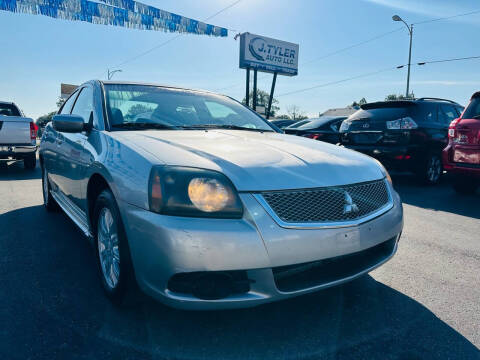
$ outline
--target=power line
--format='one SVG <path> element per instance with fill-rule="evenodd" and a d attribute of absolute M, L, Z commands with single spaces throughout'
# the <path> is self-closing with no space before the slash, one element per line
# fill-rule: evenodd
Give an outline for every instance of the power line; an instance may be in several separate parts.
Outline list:
<path fill-rule="evenodd" d="M 383 33 L 371 38 L 340 49 L 335 51 L 313 59 L 307 61 L 300 64 L 301 66 L 320 60 L 333 56 L 337 54 L 351 49 L 373 41 L 379 39 L 388 35 L 399 31 L 403 29 L 403 27 Z M 228 86 L 214 89 L 218 91 L 226 90 L 231 88 L 236 87 L 242 84 L 242 81 Z M 260 81 L 268 76 L 260 76 L 259 79 Z"/>
<path fill-rule="evenodd" d="M 115 67 L 119 67 L 124 65 L 135 60 L 148 54 L 157 49 L 166 45 L 171 42 L 172 42 L 182 36 L 184 34 L 179 34 L 163 42 L 158 44 L 151 48 L 143 52 L 124 61 L 114 66 Z M 207 21 L 235 6 L 243 0 L 237 0 L 235 1 L 229 5 L 221 9 L 212 15 L 204 19 L 203 22 Z M 233 29 L 228 29 L 232 31 L 238 31 Z M 105 73 L 103 71 L 102 75 Z"/>
<path fill-rule="evenodd" d="M 306 88 L 292 91 L 291 92 L 283 93 L 276 96 L 278 97 L 285 96 L 303 92 L 319 88 L 333 85 L 353 80 L 365 77 L 371 76 L 396 69 L 398 67 L 390 67 L 388 68 L 382 69 L 377 71 L 366 73 L 359 75 L 340 80 L 335 81 L 321 84 Z"/>
<path fill-rule="evenodd" d="M 357 43 L 324 55 L 316 58 L 312 59 L 300 64 L 300 65 L 304 65 L 320 60 L 333 56 L 337 54 L 351 49 L 368 43 L 384 37 L 393 33 L 400 31 L 403 27 L 383 33 L 371 38 Z M 437 21 L 451 19 L 475 14 L 480 13 L 480 10 L 476 10 L 470 12 L 458 14 L 451 16 L 438 18 L 419 22 L 413 23 L 415 25 L 424 24 Z M 241 83 L 237 83 L 224 87 L 215 89 L 216 91 L 225 90 L 241 85 Z M 260 77 L 261 80 L 266 77 Z"/>
<path fill-rule="evenodd" d="M 471 57 L 454 58 L 448 59 L 436 60 L 430 61 L 418 62 L 417 65 L 423 65 L 427 64 L 440 63 L 456 61 L 469 60 L 476 59 L 480 59 L 480 56 L 469 56 Z"/>
<path fill-rule="evenodd" d="M 475 14 L 480 13 L 480 8 L 479 10 L 475 10 L 470 12 L 459 14 L 451 16 L 438 18 L 414 23 L 412 24 L 415 25 L 424 24 L 438 21 L 442 20 L 446 20 L 461 17 Z"/>
<path fill-rule="evenodd" d="M 403 67 L 407 65 L 401 65 L 399 66 L 391 67 L 372 72 L 362 74 L 344 79 L 322 84 L 317 85 L 310 87 L 289 92 L 277 95 L 277 97 L 285 96 L 303 92 L 319 88 L 333 85 L 353 80 L 365 77 L 373 76 L 374 75 Z M 440 63 L 465 60 L 480 59 L 480 56 L 472 56 L 468 57 L 456 58 L 437 60 L 421 62 L 417 63 L 417 65 L 423 65 L 427 64 Z"/>
<path fill-rule="evenodd" d="M 365 44 L 384 37 L 393 33 L 403 30 L 403 26 L 394 30 L 389 31 L 385 33 L 380 34 L 374 37 L 369 39 L 346 47 L 316 58 L 312 59 L 301 64 L 301 65 L 305 65 L 319 60 L 324 59 L 337 54 L 351 49 Z"/>

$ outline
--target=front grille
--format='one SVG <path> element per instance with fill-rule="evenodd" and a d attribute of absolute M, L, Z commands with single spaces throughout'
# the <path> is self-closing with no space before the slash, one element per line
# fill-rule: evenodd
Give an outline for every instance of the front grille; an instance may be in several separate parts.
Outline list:
<path fill-rule="evenodd" d="M 388 189 L 384 179 L 375 181 L 350 185 L 320 188 L 304 190 L 294 190 L 262 193 L 263 198 L 276 215 L 285 223 L 333 222 L 352 221 L 369 215 L 386 206 L 390 200 Z"/>
<path fill-rule="evenodd" d="M 323 285 L 351 277 L 363 272 L 381 263 L 390 257 L 394 251 L 397 239 L 394 237 L 387 241 L 362 251 L 347 255 L 306 263 L 272 268 L 275 282 L 278 289 L 284 292 L 292 292 Z"/>

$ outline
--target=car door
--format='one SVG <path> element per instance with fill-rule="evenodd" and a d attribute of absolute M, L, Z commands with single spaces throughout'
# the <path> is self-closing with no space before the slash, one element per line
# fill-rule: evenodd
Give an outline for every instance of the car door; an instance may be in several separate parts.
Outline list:
<path fill-rule="evenodd" d="M 54 189 L 60 188 L 65 171 L 64 167 L 65 165 L 61 160 L 62 147 L 64 140 L 64 134 L 53 129 L 50 125 L 46 129 L 42 139 L 44 149 L 43 154 L 44 165 L 49 175 L 50 182 L 51 182 Z M 65 102 L 57 114 L 70 114 L 72 108 L 78 95 L 78 91 L 75 91 Z"/>
<path fill-rule="evenodd" d="M 77 206 L 83 208 L 82 197 L 82 189 L 85 167 L 84 144 L 88 135 L 87 130 L 80 133 L 63 133 L 63 143 L 61 146 L 61 161 L 63 164 L 64 173 L 62 179 L 61 189 L 64 195 Z M 72 109 L 70 114 L 81 116 L 86 126 L 88 124 L 93 111 L 93 89 L 89 84 L 81 89 Z"/>

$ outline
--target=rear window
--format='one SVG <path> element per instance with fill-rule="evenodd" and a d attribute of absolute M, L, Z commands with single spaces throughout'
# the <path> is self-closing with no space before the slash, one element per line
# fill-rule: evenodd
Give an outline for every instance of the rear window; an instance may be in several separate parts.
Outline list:
<path fill-rule="evenodd" d="M 21 115 L 18 109 L 15 105 L 11 104 L 0 104 L 0 115 L 9 116 L 21 116 Z"/>
<path fill-rule="evenodd" d="M 356 112 L 349 117 L 349 120 L 369 119 L 376 120 L 392 120 L 401 118 L 409 116 L 412 116 L 412 107 L 394 107 L 392 108 L 377 108 L 365 110 L 361 109 Z"/>
<path fill-rule="evenodd" d="M 474 97 L 471 101 L 469 105 L 467 107 L 463 115 L 463 118 L 468 119 L 479 119 L 480 117 L 480 98 L 478 97 Z"/>

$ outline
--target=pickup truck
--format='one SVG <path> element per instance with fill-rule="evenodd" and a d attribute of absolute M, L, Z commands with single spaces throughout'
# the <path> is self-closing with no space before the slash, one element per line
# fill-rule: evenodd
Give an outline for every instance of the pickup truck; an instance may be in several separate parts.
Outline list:
<path fill-rule="evenodd" d="M 38 127 L 31 118 L 26 118 L 20 110 L 14 103 L 8 102 L 0 102 L 0 161 L 3 162 L 11 160 L 23 160 L 25 169 L 34 169 L 36 166 L 36 135 Z"/>

